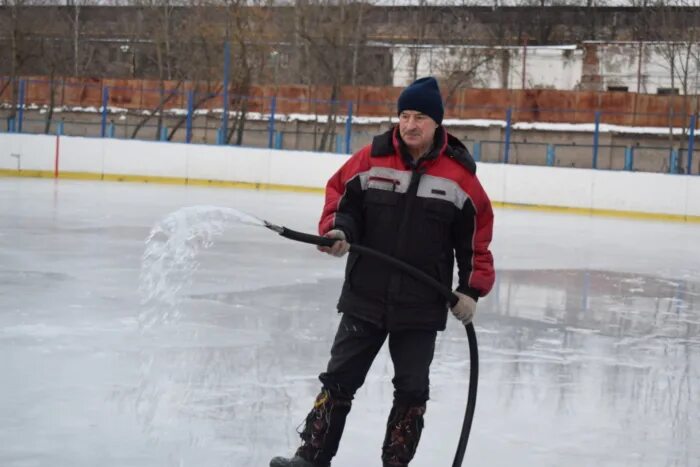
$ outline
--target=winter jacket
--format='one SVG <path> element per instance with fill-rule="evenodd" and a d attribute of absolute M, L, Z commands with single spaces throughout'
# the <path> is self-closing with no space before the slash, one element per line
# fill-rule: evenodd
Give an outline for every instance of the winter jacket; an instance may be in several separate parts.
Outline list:
<path fill-rule="evenodd" d="M 355 242 L 393 256 L 427 273 L 452 289 L 454 261 L 456 257 L 458 268 L 458 291 L 477 299 L 490 291 L 494 281 L 493 257 L 488 248 L 492 237 L 493 215 L 490 201 L 476 176 L 476 165 L 463 144 L 441 127 L 437 128 L 433 149 L 416 163 L 412 159 L 399 135 L 398 126 L 374 138 L 372 143 L 353 155 L 327 182 L 325 203 L 319 224 L 321 236 L 332 229 L 341 229 L 351 243 Z M 383 326 L 389 330 L 412 329 L 444 330 L 448 308 L 444 298 L 429 286 L 379 260 L 350 253 L 347 262 L 345 279 L 337 310 Z"/>

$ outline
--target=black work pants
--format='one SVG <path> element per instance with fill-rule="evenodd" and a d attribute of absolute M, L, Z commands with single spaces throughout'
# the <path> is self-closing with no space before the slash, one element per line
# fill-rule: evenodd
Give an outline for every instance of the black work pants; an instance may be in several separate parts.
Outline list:
<path fill-rule="evenodd" d="M 386 329 L 343 313 L 331 350 L 331 356 L 326 372 L 320 374 L 319 378 L 325 387 L 336 397 L 343 399 L 352 399 L 355 393 L 362 385 L 374 359 L 388 336 L 389 340 L 389 351 L 394 367 L 394 402 L 410 406 L 423 405 L 429 398 L 429 368 L 433 358 L 437 332 L 428 330 L 406 330 L 389 333 Z"/>

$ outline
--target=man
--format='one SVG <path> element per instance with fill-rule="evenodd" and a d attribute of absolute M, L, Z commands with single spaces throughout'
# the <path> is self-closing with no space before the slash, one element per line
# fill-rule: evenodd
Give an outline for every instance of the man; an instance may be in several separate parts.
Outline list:
<path fill-rule="evenodd" d="M 465 325 L 472 320 L 478 298 L 487 294 L 494 283 L 493 259 L 489 249 L 492 234 L 493 214 L 490 202 L 475 174 L 476 165 L 464 146 L 441 126 L 444 110 L 437 82 L 430 77 L 419 79 L 403 90 L 398 100 L 399 124 L 353 155 L 327 183 L 325 204 L 319 224 L 320 235 L 338 239 L 332 246 L 319 249 L 337 257 L 345 255 L 353 242 L 387 253 L 426 272 L 447 286 L 452 287 L 454 261 L 456 256 L 459 282 L 455 292 L 460 299 L 451 311 Z M 327 370 L 319 376 L 323 386 L 301 432 L 302 443 L 292 458 L 273 458 L 270 467 L 327 467 L 336 453 L 354 394 L 362 384 L 373 360 L 387 337 L 394 368 L 394 401 L 388 419 L 382 451 L 383 466 L 407 466 L 414 456 L 420 438 L 429 392 L 429 368 L 433 357 L 437 332 L 446 328 L 447 306 L 443 297 L 432 288 L 395 268 L 372 258 L 351 253 L 348 257 L 345 280 L 338 305 L 339 312 L 343 313 L 332 348 Z"/>

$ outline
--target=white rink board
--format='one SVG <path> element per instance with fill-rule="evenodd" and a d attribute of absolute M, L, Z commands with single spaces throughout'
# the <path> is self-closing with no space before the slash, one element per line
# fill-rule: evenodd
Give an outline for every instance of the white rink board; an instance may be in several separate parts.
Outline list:
<path fill-rule="evenodd" d="M 686 193 L 689 177 L 666 174 L 622 172 L 593 171 L 592 209 L 608 209 L 611 204 L 624 211 L 638 211 L 682 215 L 686 214 Z"/>
<path fill-rule="evenodd" d="M 259 183 L 269 183 L 269 161 L 270 157 L 269 150 L 265 149 L 249 148 L 244 152 L 236 151 L 237 147 L 198 145 L 188 149 L 188 179 L 201 180 L 214 180 L 232 182 Z"/>
<path fill-rule="evenodd" d="M 5 169 L 15 170 L 19 167 L 20 170 L 32 170 L 53 171 L 54 167 L 56 142 L 56 136 L 47 135 L 0 134 L 0 168 Z"/>
<path fill-rule="evenodd" d="M 61 137 L 59 145 L 60 145 L 59 166 L 60 170 L 66 172 L 85 172 L 103 175 L 104 163 L 104 140 L 92 138 L 72 137 Z"/>
<path fill-rule="evenodd" d="M 322 189 L 331 175 L 348 159 L 348 155 L 226 146 L 167 143 L 132 140 L 61 137 L 59 144 L 59 171 L 85 174 L 160 177 L 175 179 L 251 183 Z M 478 163 L 478 175 L 491 200 L 500 203 L 656 214 L 700 216 L 700 177 L 664 174 Z M 0 169 L 7 171 L 17 170 L 19 158 L 20 170 L 37 170 L 53 174 L 58 139 L 51 135 L 23 135 L 0 133 Z"/>
<path fill-rule="evenodd" d="M 557 206 L 579 208 L 590 208 L 592 193 L 592 171 L 584 169 L 548 168 L 533 166 L 505 166 L 503 174 L 504 194 L 503 202 L 508 203 L 545 206 Z"/>
<path fill-rule="evenodd" d="M 105 142 L 104 149 L 104 166 L 103 170 L 105 174 L 128 175 L 138 175 L 158 177 L 181 178 L 186 178 L 187 170 L 186 145 L 170 145 L 154 142 L 147 142 L 131 140 L 110 140 Z"/>

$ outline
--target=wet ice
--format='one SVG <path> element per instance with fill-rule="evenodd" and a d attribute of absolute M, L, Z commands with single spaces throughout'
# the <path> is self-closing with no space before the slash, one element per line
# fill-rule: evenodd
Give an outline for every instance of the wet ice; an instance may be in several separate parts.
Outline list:
<path fill-rule="evenodd" d="M 187 206 L 205 205 L 237 209 L 291 228 L 313 232 L 323 201 L 320 195 L 90 182 L 0 179 L 0 465 L 105 466 L 263 466 L 272 455 L 290 453 L 297 443 L 296 430 L 318 389 L 317 374 L 323 369 L 338 319 L 334 309 L 342 281 L 342 262 L 254 226 L 231 222 L 194 255 L 199 265 L 177 295 L 178 318 L 143 329 L 138 320 L 144 309 L 138 289 L 146 238 L 165 216 Z M 492 294 L 480 302 L 476 325 L 481 357 L 481 376 L 476 415 L 465 466 L 697 466 L 700 462 L 700 363 L 700 272 L 698 268 L 700 226 L 497 210 L 493 249 L 499 274 Z M 468 363 L 464 330 L 453 319 L 438 339 L 425 432 L 414 465 L 451 465 L 465 404 Z M 384 422 L 390 408 L 392 367 L 383 350 L 358 394 L 335 465 L 378 465 Z"/>

